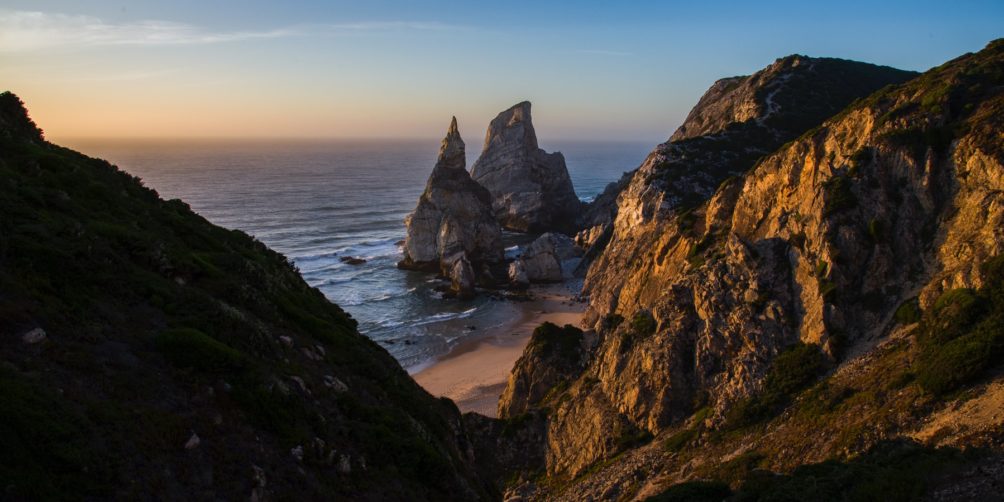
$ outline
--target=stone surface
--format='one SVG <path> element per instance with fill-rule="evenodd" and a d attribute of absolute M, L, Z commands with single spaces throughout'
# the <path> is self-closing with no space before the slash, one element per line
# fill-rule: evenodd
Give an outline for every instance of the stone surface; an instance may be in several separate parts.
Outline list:
<path fill-rule="evenodd" d="M 472 180 L 465 168 L 465 145 L 460 136 L 454 117 L 441 146 L 438 160 L 415 209 L 406 219 L 407 233 L 404 245 L 404 259 L 398 264 L 401 268 L 437 271 L 444 276 L 449 276 L 456 257 L 462 252 L 475 267 L 483 263 L 494 263 L 502 261 L 503 253 L 500 227 L 493 216 L 491 195 L 486 189 Z"/>
<path fill-rule="evenodd" d="M 831 281 L 848 288 L 833 269 L 816 280 L 817 261 L 833 262 L 836 255 L 824 242 L 866 247 L 867 239 L 843 230 L 826 216 L 824 181 L 840 173 L 867 141 L 852 139 L 869 121 L 856 116 L 825 140 L 814 137 L 772 155 L 747 177 L 742 177 L 758 160 L 861 97 L 885 85 L 911 77 L 910 73 L 858 63 L 796 56 L 782 59 L 755 75 L 716 83 L 671 141 L 656 148 L 618 193 L 608 230 L 591 230 L 593 248 L 604 242 L 589 269 L 583 294 L 590 296 L 586 324 L 598 332 L 598 341 L 584 370 L 570 386 L 569 398 L 555 405 L 549 416 L 547 470 L 554 476 L 576 475 L 595 462 L 619 452 L 618 437 L 661 432 L 692 413 L 695 399 L 707 395 L 713 408 L 720 411 L 753 392 L 760 383 L 770 360 L 787 345 L 799 340 L 829 345 L 829 331 L 822 323 L 836 323 L 832 302 L 823 301 L 817 282 Z M 638 333 L 630 320 L 640 312 L 654 317 L 655 333 Z M 904 230 L 922 226 L 905 206 L 899 213 Z M 881 315 L 863 312 L 856 326 L 875 325 L 887 309 Z M 864 264 L 869 259 L 848 246 L 840 255 Z M 906 275 L 880 275 L 886 283 L 906 282 Z M 892 255 L 873 254 L 875 260 L 888 268 Z M 841 277 L 868 277 L 857 270 L 840 271 Z M 766 171 L 773 161 L 789 167 L 781 172 Z M 805 232 L 804 250 L 790 243 Z M 893 291 L 879 291 L 889 296 L 883 310 L 895 303 Z M 747 196 L 751 186 L 773 187 Z M 747 217 L 744 200 L 758 209 Z M 884 186 L 897 173 L 876 178 Z M 529 389 L 530 382 L 515 381 L 512 386 Z M 896 153 L 890 151 L 888 165 L 897 165 Z M 524 368 L 520 373 L 528 380 L 535 372 Z M 864 225 L 876 215 L 863 213 Z M 616 186 L 605 196 L 608 204 Z M 784 225 L 799 225 L 781 232 Z"/>
<path fill-rule="evenodd" d="M 523 250 L 518 260 L 525 272 L 527 279 L 531 282 L 560 282 L 563 278 L 562 261 L 575 257 L 576 252 L 574 244 L 570 238 L 564 235 L 555 233 L 544 233 Z"/>
<path fill-rule="evenodd" d="M 465 254 L 456 259 L 451 267 L 449 276 L 451 281 L 451 292 L 461 299 L 469 299 L 475 296 L 475 278 L 473 269 Z"/>
<path fill-rule="evenodd" d="M 481 155 L 472 166 L 471 177 L 490 191 L 497 220 L 507 229 L 525 232 L 559 231 L 571 234 L 577 230 L 577 220 L 581 203 L 575 194 L 562 153 L 548 153 L 539 148 L 531 117 L 529 102 L 522 102 L 499 114 L 489 125 Z"/>
<path fill-rule="evenodd" d="M 28 344 L 36 344 L 45 341 L 47 337 L 46 333 L 43 329 L 39 328 L 34 328 L 23 334 L 21 338 L 23 343 Z"/>
<path fill-rule="evenodd" d="M 526 268 L 523 261 L 518 259 L 509 264 L 508 275 L 511 285 L 521 288 L 529 287 L 530 280 L 527 274 Z"/>

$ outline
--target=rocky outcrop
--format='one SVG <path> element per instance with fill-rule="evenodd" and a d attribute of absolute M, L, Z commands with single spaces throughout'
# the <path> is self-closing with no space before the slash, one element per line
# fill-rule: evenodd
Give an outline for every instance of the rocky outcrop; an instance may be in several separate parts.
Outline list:
<path fill-rule="evenodd" d="M 508 418 L 515 417 L 543 404 L 547 399 L 557 399 L 578 375 L 586 356 L 583 331 L 570 325 L 559 327 L 551 323 L 545 323 L 535 329 L 524 353 L 514 366 L 506 388 L 499 400 L 498 411 L 499 418 Z"/>
<path fill-rule="evenodd" d="M 451 293 L 461 299 L 469 299 L 475 297 L 475 276 L 471 264 L 465 255 L 461 254 L 459 258 L 454 261 L 450 271 L 449 277 L 451 281 Z"/>
<path fill-rule="evenodd" d="M 515 265 L 517 273 L 521 268 L 529 282 L 561 282 L 565 276 L 562 263 L 576 257 L 577 251 L 572 239 L 562 234 L 552 233 L 545 233 L 536 239 L 523 250 Z"/>
<path fill-rule="evenodd" d="M 512 286 L 518 288 L 527 288 L 530 284 L 530 280 L 523 261 L 517 259 L 510 263 L 508 270 L 508 276 Z"/>
<path fill-rule="evenodd" d="M 399 264 L 400 268 L 437 271 L 442 275 L 451 277 L 455 262 L 463 257 L 478 270 L 482 264 L 501 262 L 503 255 L 501 230 L 494 218 L 491 193 L 471 179 L 466 169 L 465 146 L 460 136 L 455 116 L 442 143 L 437 162 L 415 209 L 406 219 L 407 233 L 404 245 L 404 258 Z"/>
<path fill-rule="evenodd" d="M 562 153 L 548 153 L 539 148 L 530 113 L 530 102 L 522 102 L 499 114 L 489 125 L 482 153 L 471 168 L 471 177 L 491 192 L 495 214 L 502 226 L 510 230 L 535 233 L 549 231 L 558 231 L 570 234 L 576 231 L 580 202 L 574 191 Z"/>
<path fill-rule="evenodd" d="M 867 145 L 859 142 L 839 149 L 832 146 L 853 136 L 849 130 L 835 130 L 829 140 L 800 152 L 810 166 L 793 167 L 793 172 L 768 175 L 764 168 L 773 158 L 793 164 L 793 145 L 761 162 L 755 173 L 743 176 L 758 160 L 868 93 L 912 76 L 906 72 L 845 61 L 796 56 L 782 59 L 753 76 L 716 83 L 669 143 L 659 146 L 633 175 L 620 194 L 609 234 L 593 238 L 607 244 L 590 267 L 584 292 L 591 296 L 586 322 L 598 331 L 598 343 L 585 369 L 550 415 L 548 469 L 554 475 L 575 475 L 598 459 L 618 454 L 633 437 L 659 433 L 694 412 L 695 403 L 707 403 L 719 412 L 758 389 L 769 361 L 787 345 L 799 341 L 822 343 L 835 354 L 838 340 L 847 339 L 821 327 L 838 312 L 823 297 L 846 285 L 833 280 L 835 255 L 821 252 L 821 242 L 850 242 L 852 233 L 830 222 L 846 199 L 837 180 L 820 189 L 822 183 L 859 159 L 859 172 L 878 161 L 857 152 Z M 749 187 L 768 182 L 778 184 L 747 199 L 788 224 L 816 222 L 815 228 L 800 227 L 782 235 L 763 231 L 763 212 L 747 218 L 738 216 Z M 854 329 L 879 324 L 901 293 L 869 285 L 865 299 L 881 298 L 880 308 L 858 315 Z M 904 236 L 923 225 L 912 219 L 918 208 L 902 207 L 899 211 L 884 209 L 882 214 L 899 214 Z M 875 283 L 907 283 L 907 265 L 894 274 L 874 277 Z M 898 247 L 877 259 L 883 263 L 910 263 L 903 257 L 891 258 L 907 249 Z M 864 264 L 869 255 L 848 251 L 837 254 Z M 845 126 L 857 128 L 867 123 L 856 116 Z M 885 162 L 898 166 L 895 152 Z M 873 182 L 886 186 L 888 178 Z M 831 166 L 824 176 L 821 165 Z M 799 176 L 809 178 L 799 186 Z"/>

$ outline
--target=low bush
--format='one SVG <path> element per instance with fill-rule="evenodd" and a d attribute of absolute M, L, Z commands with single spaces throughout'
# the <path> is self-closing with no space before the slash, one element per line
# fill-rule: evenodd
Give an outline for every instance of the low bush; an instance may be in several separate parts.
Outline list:
<path fill-rule="evenodd" d="M 1004 261 L 1000 256 L 987 262 L 983 267 L 987 280 L 981 290 L 959 289 L 946 292 L 937 299 L 932 309 L 923 317 L 918 336 L 919 354 L 914 366 L 916 381 L 926 391 L 936 395 L 946 394 L 979 377 L 989 368 L 998 365 L 1004 355 L 1004 294 L 1000 294 L 1004 287 Z"/>
<path fill-rule="evenodd" d="M 247 364 L 247 359 L 243 353 L 223 343 L 218 341 L 198 330 L 190 328 L 182 328 L 165 331 L 154 337 L 154 344 L 160 352 L 175 365 L 181 367 L 190 367 L 201 371 L 227 373 L 245 368 Z"/>
<path fill-rule="evenodd" d="M 781 408 L 788 403 L 794 394 L 804 389 L 814 382 L 824 368 L 823 355 L 818 345 L 798 342 L 777 356 L 772 363 L 765 378 L 763 391 L 759 394 L 735 404 L 726 415 L 726 428 L 734 429 L 754 424 L 771 417 Z"/>

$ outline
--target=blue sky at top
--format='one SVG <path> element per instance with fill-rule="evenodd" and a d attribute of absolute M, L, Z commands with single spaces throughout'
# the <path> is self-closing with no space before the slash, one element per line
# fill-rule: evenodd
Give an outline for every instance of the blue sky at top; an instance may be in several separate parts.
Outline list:
<path fill-rule="evenodd" d="M 533 101 L 538 133 L 544 138 L 633 139 L 656 142 L 667 137 L 714 79 L 753 72 L 779 57 L 793 53 L 847 58 L 922 71 L 1004 35 L 1004 1 L 910 2 L 572 2 L 240 1 L 5 1 L 0 8 L 0 72 L 7 86 L 25 99 L 50 136 L 112 136 L 437 137 L 455 113 L 466 138 L 479 138 L 494 113 L 524 98 Z"/>

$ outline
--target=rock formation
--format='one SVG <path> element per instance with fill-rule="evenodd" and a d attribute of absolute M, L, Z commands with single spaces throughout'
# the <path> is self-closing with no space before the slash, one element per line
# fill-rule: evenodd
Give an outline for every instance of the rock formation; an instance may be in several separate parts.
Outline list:
<path fill-rule="evenodd" d="M 465 145 L 460 136 L 455 116 L 442 143 L 437 162 L 414 211 L 406 218 L 407 234 L 404 245 L 404 258 L 399 264 L 400 268 L 438 271 L 442 276 L 452 277 L 455 263 L 462 258 L 469 262 L 467 267 L 461 267 L 457 272 L 478 269 L 482 264 L 501 262 L 503 255 L 501 230 L 493 215 L 491 193 L 473 180 L 465 168 Z"/>
<path fill-rule="evenodd" d="M 833 256 L 815 251 L 803 258 L 786 243 L 806 235 L 805 246 L 818 246 L 807 226 L 782 237 L 765 230 L 760 215 L 739 220 L 740 193 L 769 180 L 791 184 L 794 174 L 772 176 L 762 173 L 741 178 L 759 159 L 882 85 L 908 80 L 912 73 L 859 63 L 795 56 L 779 60 L 756 75 L 717 82 L 669 142 L 659 146 L 630 178 L 618 196 L 615 215 L 604 246 L 589 269 L 584 293 L 591 298 L 585 321 L 598 332 L 598 343 L 584 372 L 570 388 L 568 398 L 553 406 L 549 419 L 548 472 L 574 476 L 595 461 L 616 453 L 623 447 L 616 438 L 624 435 L 657 434 L 694 412 L 693 402 L 707 399 L 715 410 L 723 410 L 756 389 L 770 360 L 786 346 L 799 340 L 828 343 L 821 319 L 832 315 L 817 298 L 827 290 L 836 266 L 818 274 L 822 289 L 816 287 L 817 262 L 834 263 Z M 825 149 L 815 146 L 799 151 L 813 159 L 812 167 L 795 170 L 813 179 L 802 194 L 790 185 L 760 192 L 750 203 L 777 212 L 779 221 L 802 225 L 829 220 L 820 214 L 827 194 L 819 195 L 823 167 L 834 170 L 850 164 L 859 144 L 836 150 L 829 141 Z M 891 291 L 867 290 L 870 296 L 887 295 L 882 312 L 895 302 Z M 877 315 L 855 312 L 860 327 L 877 321 Z M 778 205 L 779 194 L 791 194 L 793 205 L 783 211 Z M 864 263 L 866 257 L 846 251 L 839 255 Z M 749 222 L 750 227 L 737 232 L 738 221 Z M 792 154 L 771 156 L 789 162 Z M 888 278 L 888 282 L 905 281 L 905 276 Z M 848 140 L 843 130 L 833 136 Z"/>
<path fill-rule="evenodd" d="M 463 253 L 461 256 L 453 262 L 449 275 L 451 282 L 451 292 L 461 299 L 469 299 L 475 296 L 475 275 L 470 262 Z"/>
<path fill-rule="evenodd" d="M 576 248 L 573 240 L 566 235 L 548 232 L 540 236 L 524 249 L 521 254 L 510 268 L 510 279 L 516 282 L 514 276 L 518 277 L 522 271 L 528 282 L 560 282 L 564 277 L 563 262 L 576 257 Z"/>
<path fill-rule="evenodd" d="M 496 217 L 504 228 L 516 231 L 535 233 L 549 231 L 557 231 L 571 234 L 576 231 L 580 202 L 574 191 L 562 154 L 558 152 L 550 154 L 539 148 L 531 117 L 529 102 L 522 102 L 499 114 L 489 125 L 481 155 L 472 166 L 471 177 L 491 192 Z"/>

